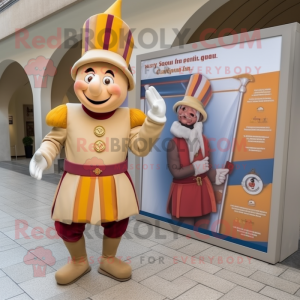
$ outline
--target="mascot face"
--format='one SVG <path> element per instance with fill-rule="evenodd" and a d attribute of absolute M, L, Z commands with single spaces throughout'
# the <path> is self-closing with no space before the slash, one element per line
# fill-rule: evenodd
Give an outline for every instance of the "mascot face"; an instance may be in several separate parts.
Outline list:
<path fill-rule="evenodd" d="M 126 98 L 128 89 L 128 80 L 127 78 L 120 69 L 110 64 L 98 62 L 87 64 L 79 68 L 74 86 L 75 93 L 81 103 L 89 110 L 96 113 L 104 113 L 113 111 L 123 104 Z"/>
<path fill-rule="evenodd" d="M 197 121 L 197 110 L 191 107 L 185 105 L 181 105 L 178 110 L 177 115 L 178 113 L 178 119 L 181 124 L 188 125 L 192 125 L 196 123 Z"/>

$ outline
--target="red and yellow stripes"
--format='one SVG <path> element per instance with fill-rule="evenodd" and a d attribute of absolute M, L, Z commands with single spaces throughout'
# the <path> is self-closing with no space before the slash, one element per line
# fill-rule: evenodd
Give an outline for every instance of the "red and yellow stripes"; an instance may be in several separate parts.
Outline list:
<path fill-rule="evenodd" d="M 78 185 L 75 202 L 74 205 L 73 218 L 73 222 L 77 223 L 90 222 L 92 213 L 93 207 L 95 188 L 96 178 L 94 177 L 81 177 Z"/>
<path fill-rule="evenodd" d="M 100 209 L 99 216 L 101 213 L 101 222 L 109 222 L 117 220 L 118 215 L 117 210 L 117 201 L 116 192 L 115 181 L 113 176 L 107 176 L 105 177 L 81 177 L 78 185 L 74 207 L 73 218 L 73 222 L 78 223 L 90 223 L 91 221 L 94 201 L 100 201 Z M 95 198 L 95 188 L 98 186 L 100 199 Z M 96 183 L 96 180 L 98 180 L 98 185 Z"/>
<path fill-rule="evenodd" d="M 194 97 L 194 91 L 197 84 L 199 85 L 199 75 L 202 77 L 200 74 L 195 74 L 196 75 L 192 75 L 190 79 L 189 84 L 187 88 L 186 93 L 187 96 L 190 96 Z"/>
<path fill-rule="evenodd" d="M 209 81 L 207 80 L 204 84 L 204 85 L 199 94 L 197 98 L 202 101 L 202 104 L 205 108 L 208 103 L 212 95 L 212 91 L 211 86 Z"/>
<path fill-rule="evenodd" d="M 210 82 L 206 77 L 201 74 L 195 74 L 191 76 L 185 95 L 193 97 L 199 100 L 203 107 L 207 107 L 206 106 L 210 100 L 212 95 L 212 91 Z"/>
<path fill-rule="evenodd" d="M 115 181 L 113 176 L 108 176 L 104 177 L 98 177 L 99 183 L 100 207 L 101 207 L 101 218 L 102 222 L 108 222 L 117 220 L 118 215 L 117 214 L 117 201 L 116 192 Z"/>
<path fill-rule="evenodd" d="M 128 66 L 133 49 L 134 45 L 134 41 L 132 33 L 128 25 L 120 18 L 110 14 L 99 14 L 91 17 L 85 22 L 83 29 L 83 54 L 88 51 L 94 49 L 101 49 L 111 51 L 118 54 L 123 57 Z"/>

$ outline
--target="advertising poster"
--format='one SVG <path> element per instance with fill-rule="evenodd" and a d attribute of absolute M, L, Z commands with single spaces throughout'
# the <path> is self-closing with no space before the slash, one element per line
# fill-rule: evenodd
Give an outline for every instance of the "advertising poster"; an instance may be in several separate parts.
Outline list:
<path fill-rule="evenodd" d="M 141 62 L 141 107 L 145 112 L 149 110 L 145 97 L 145 91 L 150 86 L 154 86 L 167 103 L 167 122 L 160 138 L 149 155 L 143 159 L 142 176 L 141 214 L 160 220 L 264 252 L 268 251 L 269 220 L 271 207 L 275 141 L 282 38 L 274 37 L 258 40 L 250 45 L 246 42 L 224 47 L 212 48 L 152 59 Z"/>

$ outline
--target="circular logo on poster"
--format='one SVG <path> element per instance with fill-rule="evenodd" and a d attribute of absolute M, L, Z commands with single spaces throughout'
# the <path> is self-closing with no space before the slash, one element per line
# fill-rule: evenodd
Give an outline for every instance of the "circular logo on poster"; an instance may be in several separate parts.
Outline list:
<path fill-rule="evenodd" d="M 248 194 L 252 195 L 256 195 L 260 193 L 262 191 L 263 187 L 263 183 L 261 179 L 258 175 L 254 174 L 248 174 L 243 178 L 242 183 L 241 182 L 243 188 Z"/>

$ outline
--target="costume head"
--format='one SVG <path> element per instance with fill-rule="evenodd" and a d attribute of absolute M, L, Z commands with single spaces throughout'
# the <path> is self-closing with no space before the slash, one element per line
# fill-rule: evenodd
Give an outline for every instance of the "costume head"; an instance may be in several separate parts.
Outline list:
<path fill-rule="evenodd" d="M 197 120 L 203 122 L 207 121 L 207 114 L 205 110 L 206 106 L 210 100 L 212 95 L 212 91 L 210 81 L 206 77 L 201 74 L 195 74 L 190 77 L 188 86 L 186 92 L 185 97 L 174 105 L 173 110 L 178 113 L 179 121 L 184 124 L 189 125 L 194 124 Z M 199 117 L 197 117 L 197 111 L 202 115 Z"/>
<path fill-rule="evenodd" d="M 134 45 L 132 33 L 129 27 L 121 18 L 121 0 L 118 0 L 104 13 L 92 16 L 84 23 L 82 43 L 82 56 L 74 65 L 71 71 L 72 78 L 76 81 L 74 88 L 77 96 L 84 106 L 95 112 L 107 112 L 115 110 L 123 103 L 126 98 L 128 90 L 134 89 L 134 80 L 132 74 L 129 69 L 129 63 Z"/>

